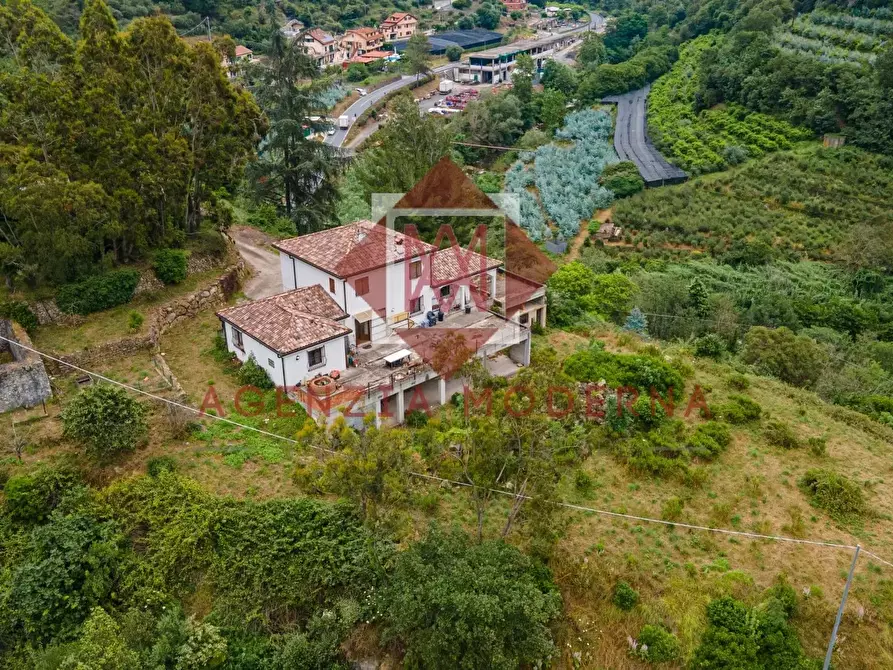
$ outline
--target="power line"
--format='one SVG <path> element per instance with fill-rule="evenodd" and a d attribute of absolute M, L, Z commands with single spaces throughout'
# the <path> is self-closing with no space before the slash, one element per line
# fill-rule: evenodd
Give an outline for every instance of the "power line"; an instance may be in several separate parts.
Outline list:
<path fill-rule="evenodd" d="M 540 500 L 542 502 L 564 508 L 610 517 L 706 532 L 799 544 L 841 549 L 854 550 L 857 546 L 823 540 L 796 538 L 690 524 L 610 511 L 578 505 L 562 501 Z M 206 412 L 113 379 L 63 360 L 7 337 L 0 335 L 1 340 L 83 373 L 137 394 L 146 396 L 156 401 L 178 407 L 203 417 L 207 417 L 279 440 L 331 454 L 338 454 L 339 452 L 296 440 Z M 430 474 L 411 471 L 409 476 L 466 488 L 477 488 L 474 484 L 445 478 Z M 535 501 L 534 497 L 500 489 L 484 488 L 488 492 L 526 501 Z M 893 564 L 866 550 L 861 551 L 892 568 Z"/>

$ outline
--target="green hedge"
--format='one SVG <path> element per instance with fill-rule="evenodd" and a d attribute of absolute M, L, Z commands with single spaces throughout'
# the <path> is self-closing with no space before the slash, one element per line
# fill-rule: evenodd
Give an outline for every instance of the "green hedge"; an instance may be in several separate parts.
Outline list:
<path fill-rule="evenodd" d="M 134 269 L 124 269 L 89 278 L 79 283 L 62 286 L 57 293 L 56 302 L 61 311 L 70 314 L 79 314 L 83 315 L 107 309 L 130 301 L 140 279 L 140 274 Z"/>
<path fill-rule="evenodd" d="M 187 268 L 188 252 L 181 249 L 161 249 L 156 252 L 154 257 L 153 268 L 158 279 L 167 285 L 180 283 L 187 277 Z"/>
<path fill-rule="evenodd" d="M 29 333 L 33 332 L 38 326 L 38 320 L 26 302 L 14 301 L 0 303 L 0 317 L 9 319 L 19 324 Z"/>

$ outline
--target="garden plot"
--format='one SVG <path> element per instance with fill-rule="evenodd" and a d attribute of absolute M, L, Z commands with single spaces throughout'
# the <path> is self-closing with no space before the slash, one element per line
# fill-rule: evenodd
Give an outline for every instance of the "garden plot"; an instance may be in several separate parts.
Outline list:
<path fill-rule="evenodd" d="M 521 201 L 521 224 L 533 241 L 539 241 L 553 237 L 553 232 L 546 220 L 553 222 L 559 237 L 570 238 L 578 232 L 581 220 L 588 220 L 595 210 L 609 206 L 613 199 L 613 193 L 599 184 L 599 178 L 605 166 L 618 160 L 610 144 L 611 116 L 602 111 L 585 110 L 568 116 L 562 129 L 556 132 L 557 141 L 540 147 L 536 151 L 522 153 L 520 159 L 506 173 L 506 191 L 519 194 Z"/>

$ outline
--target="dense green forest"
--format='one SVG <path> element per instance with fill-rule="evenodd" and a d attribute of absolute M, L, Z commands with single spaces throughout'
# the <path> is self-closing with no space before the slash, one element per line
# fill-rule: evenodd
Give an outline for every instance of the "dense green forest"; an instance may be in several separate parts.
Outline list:
<path fill-rule="evenodd" d="M 177 30 L 201 36 L 207 29 L 198 25 L 204 19 L 209 17 L 213 34 L 228 34 L 253 48 L 266 46 L 273 30 L 284 24 L 287 18 L 297 18 L 306 25 L 320 27 L 325 30 L 341 32 L 346 28 L 362 25 L 377 25 L 393 11 L 419 12 L 430 3 L 402 0 L 367 3 L 354 0 L 340 0 L 333 2 L 316 2 L 312 0 L 248 2 L 241 0 L 189 0 L 173 2 L 155 2 L 148 0 L 110 0 L 109 5 L 115 18 L 124 26 L 135 19 L 161 13 L 168 16 Z M 83 3 L 78 0 L 37 0 L 36 5 L 45 10 L 67 35 L 73 36 L 77 34 Z"/>
<path fill-rule="evenodd" d="M 216 206 L 215 192 L 241 180 L 242 170 L 266 128 L 266 121 L 251 95 L 231 84 L 221 66 L 221 55 L 208 44 L 187 45 L 164 16 L 137 20 L 123 34 L 102 0 L 89 1 L 81 18 L 80 39 L 74 42 L 27 0 L 16 0 L 0 8 L 3 68 L 0 78 L 0 207 L 8 275 L 20 271 L 27 281 L 69 281 L 138 257 L 154 248 L 183 245 L 187 235 L 198 232 L 205 217 L 211 225 L 226 226 L 225 214 Z"/>

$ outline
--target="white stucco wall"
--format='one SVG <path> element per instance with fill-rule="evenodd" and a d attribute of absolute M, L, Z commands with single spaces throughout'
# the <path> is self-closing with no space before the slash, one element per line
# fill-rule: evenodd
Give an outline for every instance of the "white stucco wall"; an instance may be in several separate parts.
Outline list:
<path fill-rule="evenodd" d="M 242 335 L 243 349 L 236 348 L 233 335 L 233 325 L 224 322 L 227 346 L 230 352 L 234 353 L 238 359 L 244 363 L 253 355 L 258 365 L 263 368 L 277 387 L 283 385 L 282 362 L 277 353 L 244 333 Z"/>
<path fill-rule="evenodd" d="M 346 367 L 346 359 L 344 337 L 339 337 L 320 345 L 314 346 L 284 357 L 287 385 L 292 386 L 318 374 L 327 373 L 333 370 L 344 371 Z M 318 348 L 318 346 L 324 347 L 324 364 L 311 370 L 308 366 L 309 351 Z"/>
<path fill-rule="evenodd" d="M 231 324 L 225 323 L 227 347 L 240 361 L 245 362 L 253 354 L 256 361 L 267 373 L 276 386 L 284 385 L 291 387 L 319 373 L 327 373 L 332 370 L 346 370 L 346 359 L 344 337 L 340 337 L 310 348 L 296 352 L 280 358 L 278 354 L 243 332 L 242 337 L 244 349 L 236 348 Z M 309 351 L 319 346 L 324 347 L 324 364 L 311 370 L 308 366 Z M 283 379 L 283 365 L 286 373 Z"/>

